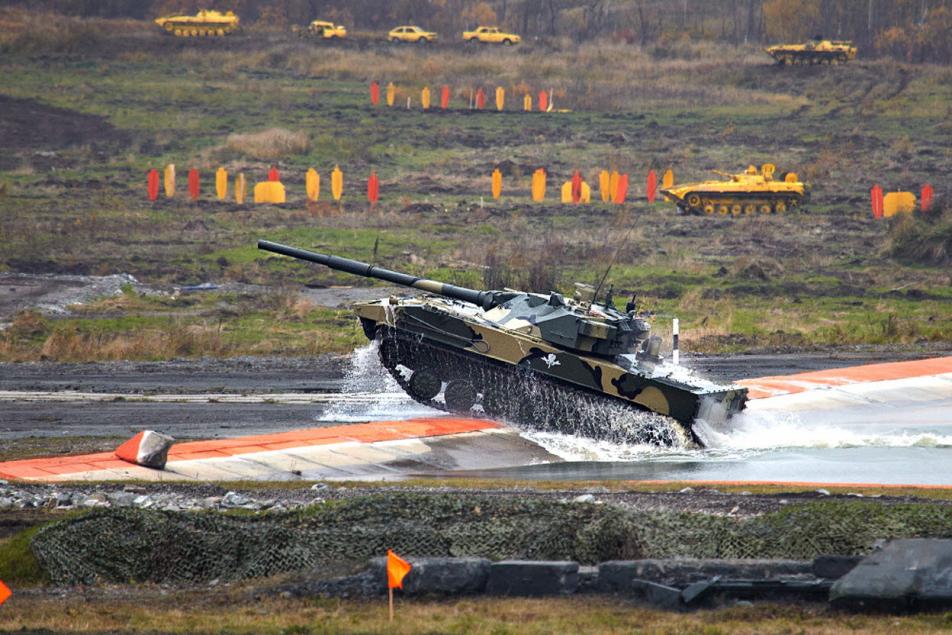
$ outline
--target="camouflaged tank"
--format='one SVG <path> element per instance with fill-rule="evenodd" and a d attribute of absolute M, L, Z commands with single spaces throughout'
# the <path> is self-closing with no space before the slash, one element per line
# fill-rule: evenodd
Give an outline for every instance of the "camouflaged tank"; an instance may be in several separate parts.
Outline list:
<path fill-rule="evenodd" d="M 651 336 L 649 324 L 637 313 L 632 301 L 622 313 L 608 299 L 599 305 L 592 292 L 587 300 L 565 298 L 555 291 L 547 295 L 509 290 L 475 290 L 426 279 L 335 256 L 325 255 L 262 240 L 258 248 L 366 277 L 376 278 L 426 292 L 416 297 L 390 297 L 354 306 L 366 336 L 379 344 L 379 355 L 384 366 L 410 396 L 422 404 L 450 412 L 501 419 L 524 427 L 626 442 L 674 445 L 700 441 L 691 428 L 696 418 L 718 424 L 744 408 L 748 392 L 743 387 L 718 385 L 693 376 L 684 368 L 664 363 L 659 354 L 660 338 Z"/>

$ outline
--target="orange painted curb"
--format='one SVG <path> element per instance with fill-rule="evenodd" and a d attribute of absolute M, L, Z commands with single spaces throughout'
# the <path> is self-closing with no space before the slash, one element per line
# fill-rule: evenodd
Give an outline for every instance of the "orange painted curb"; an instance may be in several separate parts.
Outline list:
<path fill-rule="evenodd" d="M 737 383 L 748 388 L 748 398 L 755 399 L 803 392 L 808 390 L 860 383 L 905 379 L 909 378 L 952 373 L 952 356 L 947 357 L 901 362 L 885 363 L 809 372 L 783 376 L 771 376 L 744 380 Z"/>
<path fill-rule="evenodd" d="M 279 433 L 173 444 L 169 454 L 168 461 L 196 460 L 225 457 L 243 454 L 349 442 L 369 444 L 384 441 L 434 437 L 502 428 L 501 424 L 492 421 L 467 418 L 434 418 L 376 422 L 297 430 Z M 0 463 L 0 478 L 9 479 L 39 478 L 112 469 L 130 469 L 129 463 L 117 459 L 114 452 L 96 453 L 96 454 L 30 459 Z"/>

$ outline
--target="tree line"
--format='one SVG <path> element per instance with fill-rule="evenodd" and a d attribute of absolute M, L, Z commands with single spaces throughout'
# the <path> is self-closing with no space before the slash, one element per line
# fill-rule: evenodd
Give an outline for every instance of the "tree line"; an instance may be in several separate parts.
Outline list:
<path fill-rule="evenodd" d="M 826 38 L 854 40 L 864 56 L 886 55 L 913 62 L 952 63 L 952 0 L 385 0 L 30 0 L 0 0 L 0 5 L 21 5 L 80 16 L 148 19 L 172 13 L 191 13 L 200 8 L 230 9 L 239 14 L 244 25 L 280 29 L 319 18 L 337 21 L 355 30 L 385 30 L 402 23 L 415 23 L 438 32 L 451 33 L 479 24 L 494 24 L 514 30 L 531 39 L 566 37 L 579 41 L 607 39 L 645 46 L 695 40 L 761 44 L 804 40 L 819 34 Z"/>

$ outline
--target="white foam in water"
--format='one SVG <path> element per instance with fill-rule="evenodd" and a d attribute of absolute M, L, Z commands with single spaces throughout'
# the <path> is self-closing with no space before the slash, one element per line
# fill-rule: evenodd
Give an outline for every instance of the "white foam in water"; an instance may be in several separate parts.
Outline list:
<path fill-rule="evenodd" d="M 707 447 L 703 448 L 674 447 L 670 448 L 647 445 L 623 444 L 550 432 L 523 431 L 522 436 L 540 445 L 550 452 L 567 461 L 594 461 L 607 462 L 650 461 L 654 462 L 696 460 L 711 462 L 742 459 L 769 451 L 800 448 L 807 449 L 853 448 L 857 447 L 904 448 L 915 447 L 952 448 L 952 436 L 914 429 L 877 431 L 839 427 L 822 420 L 805 423 L 795 413 L 759 412 L 747 412 L 734 416 L 728 423 L 714 427 L 701 420 L 695 423 L 694 430 Z"/>
<path fill-rule="evenodd" d="M 351 359 L 352 366 L 345 377 L 341 393 L 342 399 L 331 406 L 317 420 L 324 421 L 353 423 L 387 419 L 408 419 L 418 417 L 443 416 L 443 412 L 429 408 L 412 400 L 401 388 L 380 362 L 378 354 L 378 343 L 375 341 L 355 350 Z M 369 395 L 373 395 L 375 399 L 355 401 L 346 399 L 347 395 Z"/>

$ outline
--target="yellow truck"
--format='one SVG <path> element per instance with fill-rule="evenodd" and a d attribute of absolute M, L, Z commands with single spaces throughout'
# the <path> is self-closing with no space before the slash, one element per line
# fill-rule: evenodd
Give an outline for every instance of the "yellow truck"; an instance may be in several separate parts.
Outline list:
<path fill-rule="evenodd" d="M 347 29 L 342 25 L 336 25 L 332 22 L 320 20 L 314 20 L 308 26 L 307 30 L 309 34 L 324 39 L 343 39 L 347 37 Z"/>
<path fill-rule="evenodd" d="M 497 27 L 479 26 L 475 30 L 463 32 L 463 38 L 464 42 L 475 43 L 512 45 L 517 44 L 522 40 L 519 35 L 502 31 Z"/>
<path fill-rule="evenodd" d="M 426 31 L 417 26 L 408 25 L 406 26 L 399 26 L 389 31 L 388 36 L 389 41 L 393 43 L 413 43 L 428 44 L 434 42 L 437 38 L 437 33 Z"/>

